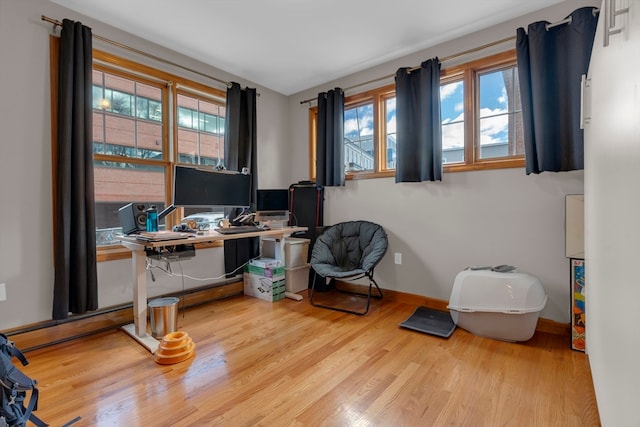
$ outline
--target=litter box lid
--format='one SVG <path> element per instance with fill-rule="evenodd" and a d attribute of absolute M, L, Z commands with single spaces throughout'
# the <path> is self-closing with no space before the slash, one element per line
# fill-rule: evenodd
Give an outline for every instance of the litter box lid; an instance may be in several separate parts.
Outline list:
<path fill-rule="evenodd" d="M 464 312 L 498 312 L 510 314 L 517 314 L 541 311 L 545 307 L 547 296 L 539 280 L 535 277 L 525 273 L 514 272 L 504 273 L 482 270 L 465 270 L 456 275 L 448 307 L 449 309 Z"/>

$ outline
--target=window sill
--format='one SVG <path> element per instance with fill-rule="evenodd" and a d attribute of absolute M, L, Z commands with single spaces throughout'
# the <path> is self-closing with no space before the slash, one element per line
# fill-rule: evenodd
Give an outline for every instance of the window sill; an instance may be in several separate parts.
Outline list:
<path fill-rule="evenodd" d="M 510 159 L 494 160 L 474 163 L 472 164 L 453 164 L 443 165 L 443 172 L 447 173 L 499 169 L 516 168 L 525 167 L 525 162 L 524 158 L 508 158 Z M 395 177 L 395 170 L 386 170 L 379 172 L 368 171 L 360 172 L 348 172 L 346 175 L 346 180 L 354 180 Z"/>
<path fill-rule="evenodd" d="M 102 246 L 97 248 L 97 262 L 111 261 L 123 259 L 131 258 L 131 251 L 128 249 L 120 245 L 111 245 L 107 246 Z"/>
<path fill-rule="evenodd" d="M 512 158 L 508 159 L 479 162 L 471 164 L 452 164 L 443 166 L 443 171 L 448 173 L 457 172 L 473 171 L 484 170 L 501 169 L 525 167 L 525 158 Z"/>
<path fill-rule="evenodd" d="M 355 172 L 348 172 L 345 176 L 346 180 L 354 180 L 365 179 L 382 178 L 395 177 L 395 170 L 384 170 L 386 171 L 375 172 L 371 171 Z"/>

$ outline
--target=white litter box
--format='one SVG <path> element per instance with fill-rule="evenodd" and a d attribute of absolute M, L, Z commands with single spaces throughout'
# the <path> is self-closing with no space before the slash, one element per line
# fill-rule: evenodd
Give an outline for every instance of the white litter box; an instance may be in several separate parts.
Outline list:
<path fill-rule="evenodd" d="M 545 307 L 547 296 L 539 280 L 535 277 L 524 273 L 514 272 L 501 273 L 488 270 L 464 270 L 456 275 L 448 307 L 452 318 L 456 325 L 476 335 L 506 341 L 527 341 L 534 335 L 540 311 Z"/>

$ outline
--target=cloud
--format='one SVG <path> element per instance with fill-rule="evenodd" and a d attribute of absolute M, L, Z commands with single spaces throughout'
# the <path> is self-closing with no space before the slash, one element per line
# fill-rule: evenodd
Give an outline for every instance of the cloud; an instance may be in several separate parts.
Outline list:
<path fill-rule="evenodd" d="M 509 118 L 504 109 L 486 109 L 481 109 L 481 116 L 486 118 L 480 120 L 480 144 L 484 145 L 498 143 L 503 143 L 508 140 L 509 122 Z M 446 119 L 442 121 L 442 146 L 444 149 L 464 146 L 464 114 L 461 114 L 453 119 Z"/>
<path fill-rule="evenodd" d="M 440 86 L 440 94 L 441 100 L 445 100 L 446 99 L 455 93 L 458 89 L 460 87 L 463 85 L 463 81 L 459 81 L 451 83 Z"/>
<path fill-rule="evenodd" d="M 463 121 L 464 121 L 464 112 L 463 112 L 454 118 L 445 118 L 442 122 L 443 125 L 446 124 L 454 122 Z"/>
<path fill-rule="evenodd" d="M 395 112 L 396 108 L 396 99 L 394 96 L 393 98 L 389 98 L 386 102 L 387 109 L 387 113 L 392 112 L 396 113 Z"/>
<path fill-rule="evenodd" d="M 396 118 L 395 113 L 387 123 L 387 125 L 386 130 L 388 134 L 395 133 L 396 133 Z"/>
<path fill-rule="evenodd" d="M 389 98 L 386 102 L 386 111 L 387 117 L 391 116 L 387 124 L 387 133 L 396 133 L 396 98 Z"/>
<path fill-rule="evenodd" d="M 464 122 L 454 123 L 447 125 L 443 121 L 442 132 L 442 148 L 444 149 L 458 147 L 464 147 Z M 457 119 L 464 115 L 459 115 Z"/>
<path fill-rule="evenodd" d="M 373 117 L 366 115 L 364 117 L 360 117 L 358 121 L 355 118 L 346 120 L 344 122 L 344 131 L 345 135 L 354 134 L 358 135 L 358 130 L 360 131 L 359 134 L 360 137 L 373 135 Z M 357 128 L 359 124 L 360 128 Z"/>
<path fill-rule="evenodd" d="M 508 95 L 505 87 L 502 87 L 502 91 L 501 96 L 498 97 L 498 102 L 502 105 L 507 106 L 508 99 Z"/>
<path fill-rule="evenodd" d="M 480 144 L 484 145 L 504 142 L 508 140 L 509 122 L 509 116 L 504 109 L 481 109 L 481 117 L 487 117 L 480 120 Z"/>

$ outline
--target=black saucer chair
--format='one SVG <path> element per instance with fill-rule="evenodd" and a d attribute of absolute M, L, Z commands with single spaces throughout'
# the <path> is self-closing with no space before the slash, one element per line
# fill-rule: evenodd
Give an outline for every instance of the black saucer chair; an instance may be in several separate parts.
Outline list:
<path fill-rule="evenodd" d="M 311 266 L 315 272 L 312 282 L 309 299 L 311 304 L 315 306 L 360 315 L 367 314 L 370 304 L 371 298 L 382 298 L 383 294 L 373 276 L 374 268 L 380 261 L 386 253 L 388 242 L 386 233 L 380 225 L 367 221 L 358 220 L 339 223 L 326 228 L 323 234 L 318 237 L 313 247 L 310 262 Z M 314 301 L 314 295 L 317 291 L 316 287 L 324 289 L 328 279 L 331 286 L 341 293 L 366 297 L 366 306 L 360 311 L 334 306 L 325 305 Z M 339 289 L 338 282 L 351 282 L 364 278 L 369 278 L 368 293 Z M 376 294 L 371 294 L 374 284 L 376 289 Z M 321 284 L 316 284 L 322 280 L 325 281 Z"/>

